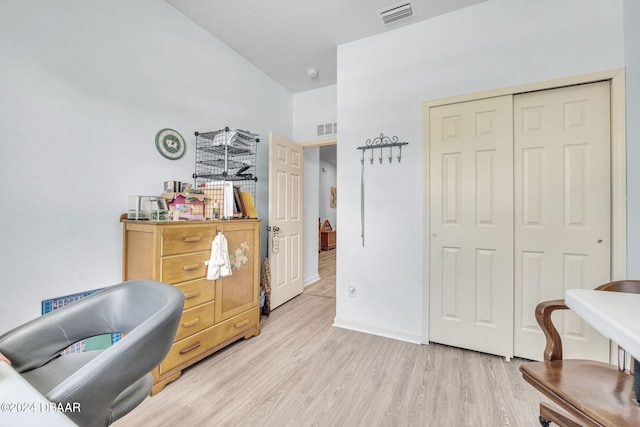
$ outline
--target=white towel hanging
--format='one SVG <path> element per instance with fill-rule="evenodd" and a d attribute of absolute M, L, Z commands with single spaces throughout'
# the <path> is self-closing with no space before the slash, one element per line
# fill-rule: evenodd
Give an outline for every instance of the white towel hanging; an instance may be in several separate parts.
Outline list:
<path fill-rule="evenodd" d="M 204 263 L 208 264 L 207 279 L 210 280 L 216 280 L 220 277 L 230 276 L 232 274 L 230 262 L 229 258 L 228 245 L 226 238 L 221 231 L 216 236 L 212 241 L 211 256 L 209 261 Z"/>

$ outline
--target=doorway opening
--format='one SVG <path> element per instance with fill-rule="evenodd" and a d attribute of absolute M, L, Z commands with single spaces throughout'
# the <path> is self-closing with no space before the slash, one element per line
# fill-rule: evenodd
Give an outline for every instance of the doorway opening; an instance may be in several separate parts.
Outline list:
<path fill-rule="evenodd" d="M 305 293 L 335 298 L 335 269 L 337 248 L 335 244 L 338 230 L 337 217 L 337 153 L 336 138 L 326 140 L 303 143 L 305 156 L 305 178 L 304 191 L 305 213 L 304 275 Z"/>

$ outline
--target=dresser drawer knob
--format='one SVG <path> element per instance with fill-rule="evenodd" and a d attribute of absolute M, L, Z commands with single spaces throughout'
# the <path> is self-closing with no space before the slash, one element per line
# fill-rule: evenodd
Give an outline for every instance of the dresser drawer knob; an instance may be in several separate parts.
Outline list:
<path fill-rule="evenodd" d="M 199 317 L 188 322 L 185 322 L 181 325 L 186 328 L 187 328 L 195 325 L 199 323 L 200 323 Z"/>
<path fill-rule="evenodd" d="M 195 236 L 191 237 L 186 237 L 182 240 L 185 242 L 199 242 L 201 239 L 201 237 Z"/>
<path fill-rule="evenodd" d="M 251 321 L 248 319 L 246 319 L 242 321 L 236 324 L 235 323 L 235 328 L 240 328 L 248 324 Z"/>
<path fill-rule="evenodd" d="M 200 344 L 202 343 L 198 342 L 193 345 L 184 349 L 180 350 L 179 354 L 183 355 L 191 351 L 196 349 L 202 345 Z"/>
<path fill-rule="evenodd" d="M 186 294 L 184 296 L 185 299 L 190 299 L 195 298 L 201 295 L 199 291 L 198 292 L 194 292 Z"/>
<path fill-rule="evenodd" d="M 183 270 L 186 271 L 196 270 L 200 268 L 200 265 L 198 264 L 192 264 L 194 265 L 189 265 L 183 266 Z"/>

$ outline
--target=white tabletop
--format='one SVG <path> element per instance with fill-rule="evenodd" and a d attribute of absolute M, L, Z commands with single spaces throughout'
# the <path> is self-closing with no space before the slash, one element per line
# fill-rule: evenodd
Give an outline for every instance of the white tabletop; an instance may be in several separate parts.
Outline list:
<path fill-rule="evenodd" d="M 52 404 L 8 364 L 0 360 L 0 426 L 76 426 L 73 422 L 60 412 L 56 412 L 56 406 Z"/>
<path fill-rule="evenodd" d="M 637 359 L 640 360 L 640 294 L 579 289 L 570 289 L 565 294 L 566 305 L 603 335 L 616 343 L 626 350 Z"/>

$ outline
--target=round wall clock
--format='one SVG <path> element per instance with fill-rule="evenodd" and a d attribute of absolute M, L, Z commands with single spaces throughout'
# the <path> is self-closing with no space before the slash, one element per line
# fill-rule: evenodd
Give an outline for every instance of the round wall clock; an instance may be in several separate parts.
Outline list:
<path fill-rule="evenodd" d="M 184 155 L 186 149 L 186 145 L 184 140 L 180 133 L 172 129 L 166 128 L 159 131 L 156 135 L 155 141 L 156 147 L 160 154 L 166 158 L 172 160 L 176 160 L 180 158 Z"/>

